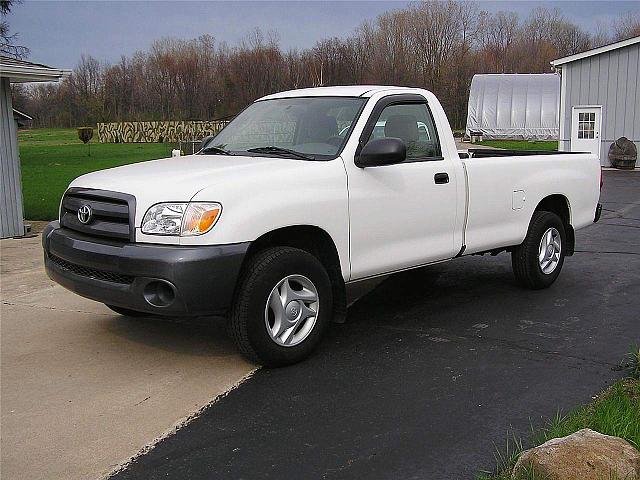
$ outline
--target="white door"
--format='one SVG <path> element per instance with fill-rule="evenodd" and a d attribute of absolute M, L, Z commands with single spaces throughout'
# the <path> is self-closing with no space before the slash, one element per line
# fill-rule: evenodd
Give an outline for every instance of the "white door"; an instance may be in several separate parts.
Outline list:
<path fill-rule="evenodd" d="M 407 159 L 405 163 L 361 169 L 350 164 L 348 174 L 352 280 L 454 257 L 459 249 L 454 247 L 454 226 L 457 204 L 457 192 L 454 171 L 451 160 L 442 155 L 432 115 L 424 99 L 405 102 L 394 100 L 392 96 L 380 100 L 369 121 L 370 140 L 387 137 L 401 138 L 407 146 Z"/>
<path fill-rule="evenodd" d="M 600 158 L 601 131 L 602 117 L 602 108 L 599 106 L 590 106 L 588 107 L 573 107 L 572 112 L 571 139 L 571 151 L 578 152 L 590 152 L 595 154 Z"/>

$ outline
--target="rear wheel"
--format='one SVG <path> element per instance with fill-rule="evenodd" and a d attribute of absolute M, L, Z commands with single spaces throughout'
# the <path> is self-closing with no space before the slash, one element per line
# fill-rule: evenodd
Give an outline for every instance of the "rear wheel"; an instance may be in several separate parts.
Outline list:
<path fill-rule="evenodd" d="M 563 222 L 555 213 L 543 211 L 536 211 L 533 216 L 524 242 L 512 251 L 512 266 L 516 278 L 521 285 L 531 289 L 540 289 L 549 287 L 558 277 L 562 268 L 565 256 L 566 236 Z"/>
<path fill-rule="evenodd" d="M 309 356 L 319 343 L 332 313 L 332 290 L 328 274 L 317 258 L 305 251 L 289 247 L 276 247 L 262 251 L 249 260 L 241 278 L 229 322 L 229 330 L 240 351 L 252 361 L 268 366 L 283 366 L 298 362 Z"/>

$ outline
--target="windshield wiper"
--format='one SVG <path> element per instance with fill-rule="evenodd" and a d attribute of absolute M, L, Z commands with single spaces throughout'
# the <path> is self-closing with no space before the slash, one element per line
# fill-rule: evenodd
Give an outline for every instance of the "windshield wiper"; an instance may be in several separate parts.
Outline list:
<path fill-rule="evenodd" d="M 217 146 L 207 146 L 202 149 L 199 153 L 216 153 L 224 155 L 231 155 L 231 156 L 235 155 L 233 152 L 229 151 Z"/>
<path fill-rule="evenodd" d="M 274 146 L 267 146 L 263 147 L 259 147 L 248 149 L 247 152 L 256 153 L 267 153 L 293 156 L 299 158 L 307 160 L 316 160 L 315 158 L 306 154 L 285 148 Z"/>

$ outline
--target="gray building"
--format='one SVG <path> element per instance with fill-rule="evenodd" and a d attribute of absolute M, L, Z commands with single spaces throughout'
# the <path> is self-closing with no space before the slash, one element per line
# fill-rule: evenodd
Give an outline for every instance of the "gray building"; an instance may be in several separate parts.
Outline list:
<path fill-rule="evenodd" d="M 614 141 L 623 136 L 634 142 L 640 151 L 640 83 L 639 79 L 640 61 L 640 36 L 552 61 L 552 65 L 561 76 L 559 138 L 559 149 L 563 151 L 592 151 L 599 156 L 601 164 L 605 166 L 611 165 L 608 159 L 609 148 Z"/>
<path fill-rule="evenodd" d="M 18 129 L 27 129 L 32 127 L 33 122 L 33 118 L 25 113 L 20 111 L 13 108 L 13 117 L 17 125 Z"/>
<path fill-rule="evenodd" d="M 71 72 L 65 70 L 55 69 L 44 65 L 18 60 L 0 55 L 0 238 L 24 235 L 23 210 L 20 163 L 17 138 L 17 123 L 14 117 L 12 106 L 10 83 L 25 82 L 49 82 L 56 81 Z"/>

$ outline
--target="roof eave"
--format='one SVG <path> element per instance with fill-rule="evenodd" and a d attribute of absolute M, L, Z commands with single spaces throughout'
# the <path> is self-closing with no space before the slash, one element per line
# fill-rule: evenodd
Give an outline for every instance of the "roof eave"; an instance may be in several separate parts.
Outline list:
<path fill-rule="evenodd" d="M 12 108 L 14 116 L 16 114 L 17 114 L 29 120 L 33 120 L 34 119 L 30 116 L 14 108 Z"/>
<path fill-rule="evenodd" d="M 71 74 L 70 70 L 39 67 L 33 67 L 14 65 L 10 65 L 0 64 L 0 76 L 9 78 L 11 82 L 15 83 L 30 82 L 55 82 Z"/>
<path fill-rule="evenodd" d="M 576 54 L 551 61 L 550 64 L 554 67 L 562 66 L 562 65 L 603 53 L 639 43 L 640 43 L 640 36 L 632 38 L 600 47 Z"/>

